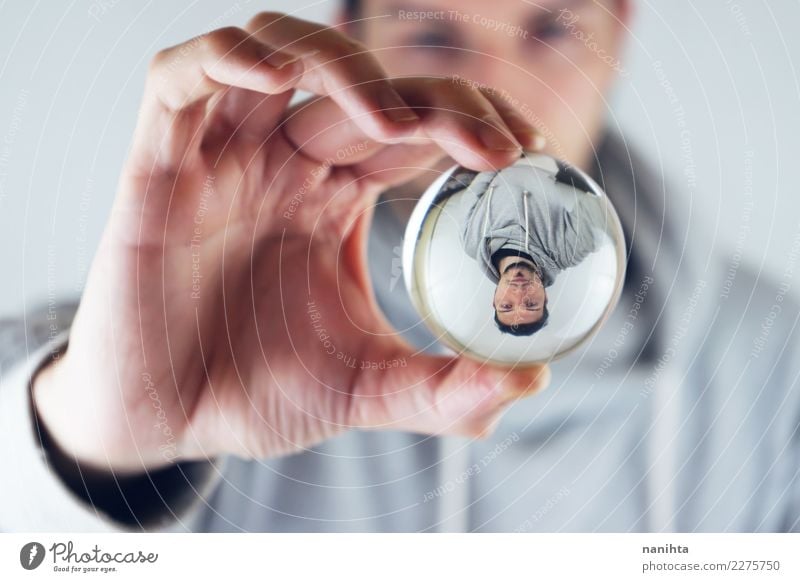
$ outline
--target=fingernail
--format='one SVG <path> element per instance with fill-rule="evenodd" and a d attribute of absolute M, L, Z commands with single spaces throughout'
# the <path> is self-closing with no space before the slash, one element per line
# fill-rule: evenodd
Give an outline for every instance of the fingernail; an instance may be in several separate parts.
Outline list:
<path fill-rule="evenodd" d="M 393 87 L 390 86 L 379 93 L 379 99 L 381 108 L 384 114 L 390 121 L 404 123 L 419 121 L 419 117 L 406 103 Z"/>
<path fill-rule="evenodd" d="M 538 151 L 543 149 L 546 145 L 546 139 L 535 130 L 527 128 L 522 128 L 518 129 L 512 128 L 512 131 L 525 148 L 532 151 Z"/>
<path fill-rule="evenodd" d="M 495 124 L 500 122 L 493 117 L 488 119 L 484 118 L 484 122 L 479 128 L 479 136 L 483 144 L 489 149 L 497 151 L 519 151 L 521 148 L 520 144 L 505 135 Z"/>

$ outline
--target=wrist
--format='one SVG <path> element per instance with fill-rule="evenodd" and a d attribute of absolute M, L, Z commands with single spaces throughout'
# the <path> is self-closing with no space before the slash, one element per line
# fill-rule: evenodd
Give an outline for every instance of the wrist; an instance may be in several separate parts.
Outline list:
<path fill-rule="evenodd" d="M 35 371 L 31 379 L 31 405 L 35 427 L 42 447 L 50 460 L 60 469 L 84 465 L 88 467 L 103 468 L 103 464 L 77 444 L 90 441 L 85 432 L 90 429 L 84 415 L 72 410 L 70 406 L 70 399 L 65 396 L 77 393 L 67 379 L 68 362 L 66 352 L 51 355 L 47 362 Z"/>
<path fill-rule="evenodd" d="M 43 450 L 58 466 L 84 473 L 89 472 L 101 475 L 135 475 L 165 468 L 185 459 L 176 454 L 168 459 L 159 451 L 150 450 L 138 443 L 125 422 L 124 417 L 104 412 L 97 402 L 97 396 L 89 384 L 91 378 L 75 372 L 86 367 L 76 364 L 65 353 L 53 357 L 39 368 L 31 377 L 31 405 L 35 426 L 38 431 Z M 122 419 L 122 424 L 109 420 L 112 416 Z"/>
<path fill-rule="evenodd" d="M 141 469 L 118 470 L 109 462 L 88 461 L 83 457 L 75 454 L 69 439 L 81 442 L 87 433 L 81 429 L 82 416 L 73 411 L 65 411 L 64 417 L 72 416 L 77 421 L 68 426 L 67 438 L 55 436 L 50 429 L 51 425 L 59 425 L 62 416 L 45 418 L 58 406 L 63 394 L 73 394 L 75 385 L 70 383 L 66 370 L 70 367 L 63 357 L 53 357 L 36 370 L 31 377 L 31 397 L 29 402 L 39 443 L 46 455 L 48 468 L 71 493 L 93 509 L 93 513 L 102 514 L 124 526 L 139 529 L 143 527 L 158 527 L 169 522 L 176 512 L 186 511 L 196 498 L 194 487 L 208 481 L 212 471 L 209 463 L 197 462 L 165 467 L 153 470 Z"/>

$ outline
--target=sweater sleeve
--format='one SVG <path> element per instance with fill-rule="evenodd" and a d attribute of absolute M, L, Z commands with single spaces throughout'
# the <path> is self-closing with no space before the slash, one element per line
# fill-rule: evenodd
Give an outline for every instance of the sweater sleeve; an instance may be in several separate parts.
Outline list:
<path fill-rule="evenodd" d="M 180 463 L 152 472 L 131 476 L 117 476 L 110 472 L 89 471 L 59 449 L 38 420 L 31 398 L 31 387 L 37 373 L 66 350 L 68 340 L 68 328 L 51 335 L 39 346 L 33 326 L 37 320 L 35 316 L 24 323 L 17 321 L 0 321 L 0 425 L 4 429 L 0 444 L 0 529 L 7 531 L 184 531 L 189 528 L 183 522 L 192 520 L 205 504 L 205 500 L 219 482 L 223 471 L 223 463 L 215 460 Z M 19 346 L 35 345 L 28 353 Z"/>

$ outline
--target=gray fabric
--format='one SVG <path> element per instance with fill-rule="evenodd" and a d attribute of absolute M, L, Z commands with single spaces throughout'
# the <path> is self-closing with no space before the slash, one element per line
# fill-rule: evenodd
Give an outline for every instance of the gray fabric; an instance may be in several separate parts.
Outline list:
<path fill-rule="evenodd" d="M 50 305 L 38 306 L 28 311 L 24 317 L 18 319 L 12 318 L 0 318 L 0 373 L 25 357 L 29 353 L 46 343 L 52 336 L 54 331 L 69 330 L 77 305 L 77 301 L 63 301 Z"/>
<path fill-rule="evenodd" d="M 228 460 L 222 481 L 212 495 L 179 528 L 202 531 L 434 531 L 444 529 L 475 531 L 800 531 L 800 434 L 798 304 L 790 294 L 780 295 L 781 315 L 765 324 L 780 292 L 779 282 L 737 263 L 733 269 L 689 228 L 687 204 L 663 188 L 661 182 L 612 135 L 600 145 L 593 175 L 617 207 L 629 242 L 629 267 L 621 303 L 593 341 L 569 357 L 552 363 L 553 380 L 546 392 L 513 405 L 492 437 L 480 442 L 406 434 L 352 431 L 301 454 L 263 461 Z M 384 203 L 377 210 L 370 237 L 369 262 L 377 299 L 391 321 L 417 346 L 433 352 L 440 349 L 416 318 L 397 272 L 403 226 Z M 0 351 L 17 349 L 6 343 Z"/>
<path fill-rule="evenodd" d="M 474 176 L 464 193 L 469 210 L 461 234 L 465 252 L 476 261 L 483 272 L 496 284 L 500 278 L 491 256 L 502 247 L 527 252 L 540 269 L 544 287 L 551 286 L 560 272 L 578 264 L 598 247 L 607 220 L 601 198 L 595 195 L 575 190 L 571 186 L 556 180 L 556 168 L 549 172 L 532 163 L 525 163 L 494 171 L 481 172 Z"/>
<path fill-rule="evenodd" d="M 217 469 L 212 461 L 182 462 L 146 474 L 126 476 L 76 465 L 74 458 L 64 453 L 53 440 L 46 427 L 36 417 L 30 394 L 30 379 L 52 359 L 58 358 L 68 346 L 68 335 L 77 307 L 77 302 L 50 303 L 32 309 L 20 320 L 0 319 L 0 422 L 4 431 L 3 438 L 13 445 L 14 454 L 9 455 L 7 450 L 0 450 L 0 463 L 14 480 L 0 484 L 0 490 L 8 496 L 0 496 L 0 530 L 32 530 L 63 531 L 67 523 L 69 528 L 111 530 L 157 530 L 173 527 L 177 519 L 191 513 L 194 505 L 200 502 L 197 492 L 208 491 L 214 484 Z M 29 369 L 16 381 L 10 379 L 20 375 L 20 365 Z M 15 495 L 12 487 L 25 492 Z M 64 508 L 65 498 L 72 507 Z M 31 507 L 35 507 L 36 515 L 31 515 Z M 20 495 L 30 495 L 21 500 Z"/>

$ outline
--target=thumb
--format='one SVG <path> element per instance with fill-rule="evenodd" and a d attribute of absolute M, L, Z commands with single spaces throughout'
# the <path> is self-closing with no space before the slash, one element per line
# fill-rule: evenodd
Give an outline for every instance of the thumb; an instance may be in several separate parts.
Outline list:
<path fill-rule="evenodd" d="M 429 434 L 448 434 L 484 438 L 492 433 L 506 409 L 517 399 L 536 394 L 548 386 L 551 378 L 551 371 L 548 365 L 529 366 L 517 369 L 502 368 L 464 358 L 445 358 L 408 351 L 405 355 L 393 357 L 382 367 L 383 360 L 372 360 L 372 364 L 361 370 L 354 386 L 350 410 L 350 426 L 369 429 L 404 430 Z"/>

